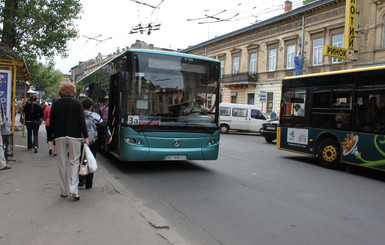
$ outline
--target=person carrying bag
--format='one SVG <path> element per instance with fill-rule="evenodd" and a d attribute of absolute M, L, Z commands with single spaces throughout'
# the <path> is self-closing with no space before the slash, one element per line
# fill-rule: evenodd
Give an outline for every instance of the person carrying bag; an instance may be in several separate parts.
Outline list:
<path fill-rule="evenodd" d="M 92 111 L 94 104 L 93 100 L 89 98 L 82 99 L 82 101 L 87 128 L 88 133 L 89 137 L 89 145 L 85 149 L 85 154 L 87 158 L 89 168 L 89 172 L 86 176 L 79 175 L 79 187 L 85 186 L 86 189 L 91 189 L 93 185 L 93 181 L 94 171 L 96 171 L 97 167 L 96 159 L 95 158 L 99 142 L 99 136 L 101 140 L 108 140 L 103 144 L 109 144 L 112 139 L 107 126 L 108 133 L 106 137 L 104 134 L 99 135 L 98 126 L 99 125 L 103 125 L 103 120 L 100 115 Z"/>

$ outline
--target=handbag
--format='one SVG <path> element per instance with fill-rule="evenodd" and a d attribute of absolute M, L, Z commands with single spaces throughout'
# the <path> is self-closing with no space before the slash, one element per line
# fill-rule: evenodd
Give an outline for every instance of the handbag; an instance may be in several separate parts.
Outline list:
<path fill-rule="evenodd" d="M 1 135 L 5 136 L 9 136 L 12 135 L 11 128 L 10 130 L 11 126 L 9 121 L 6 117 L 3 125 L 1 125 Z"/>
<path fill-rule="evenodd" d="M 79 175 L 84 176 L 88 174 L 89 172 L 89 170 L 88 159 L 87 159 L 85 147 L 87 145 L 84 145 L 81 158 L 81 162 L 79 168 Z"/>

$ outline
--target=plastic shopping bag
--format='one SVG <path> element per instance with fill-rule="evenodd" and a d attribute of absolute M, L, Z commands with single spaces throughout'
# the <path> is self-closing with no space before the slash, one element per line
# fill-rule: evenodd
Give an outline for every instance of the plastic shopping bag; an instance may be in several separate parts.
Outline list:
<path fill-rule="evenodd" d="M 89 145 L 85 145 L 86 148 L 85 152 L 88 162 L 89 172 L 92 173 L 96 171 L 98 167 L 97 164 L 97 162 L 89 147 L 87 146 Z"/>
<path fill-rule="evenodd" d="M 85 152 L 85 147 L 83 147 L 83 151 L 82 151 L 80 163 L 79 168 L 79 175 L 84 176 L 88 174 L 89 172 L 88 162 Z"/>

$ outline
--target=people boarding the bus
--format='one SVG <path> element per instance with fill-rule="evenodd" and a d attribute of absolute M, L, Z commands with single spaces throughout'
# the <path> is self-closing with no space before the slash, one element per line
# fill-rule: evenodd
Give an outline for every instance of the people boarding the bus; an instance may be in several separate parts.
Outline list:
<path fill-rule="evenodd" d="M 84 111 L 84 115 L 86 120 L 87 129 L 89 137 L 89 147 L 95 158 L 97 153 L 98 143 L 98 133 L 97 126 L 103 123 L 102 117 L 98 113 L 91 111 L 93 110 L 94 102 L 92 99 L 87 97 L 82 100 L 83 107 Z M 94 173 L 89 173 L 84 176 L 79 175 L 79 182 L 78 187 L 83 187 L 84 185 L 86 189 L 91 189 L 93 184 L 93 179 Z M 111 134 L 110 134 L 109 129 L 106 133 L 110 135 L 106 144 L 109 144 L 112 140 Z"/>
<path fill-rule="evenodd" d="M 194 103 L 190 103 L 184 111 L 184 115 L 207 115 L 208 113 L 213 111 L 215 107 L 215 102 L 213 105 L 210 109 L 208 109 L 204 107 L 205 99 L 201 96 L 197 96 L 197 98 Z"/>
<path fill-rule="evenodd" d="M 304 115 L 304 111 L 299 104 L 295 104 L 294 108 L 296 113 L 296 117 L 297 116 L 303 117 Z"/>
<path fill-rule="evenodd" d="M 56 143 L 57 149 L 59 167 L 60 185 L 60 197 L 66 197 L 70 194 L 75 201 L 79 200 L 80 198 L 78 191 L 79 177 L 79 160 L 81 156 L 81 146 L 83 142 L 88 145 L 88 135 L 84 113 L 82 104 L 79 100 L 75 99 L 76 94 L 76 87 L 71 83 L 65 83 L 60 86 L 59 91 L 60 98 L 55 101 L 52 106 L 49 122 L 54 132 L 54 139 Z M 70 167 L 70 171 L 66 170 Z"/>

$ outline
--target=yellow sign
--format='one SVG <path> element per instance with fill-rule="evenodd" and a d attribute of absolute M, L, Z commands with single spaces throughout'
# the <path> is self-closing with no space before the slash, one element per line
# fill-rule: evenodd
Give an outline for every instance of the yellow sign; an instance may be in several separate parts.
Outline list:
<path fill-rule="evenodd" d="M 344 48 L 340 48 L 331 46 L 323 46 L 323 55 L 337 58 L 346 59 L 353 59 L 354 52 L 353 50 L 349 50 Z"/>
<path fill-rule="evenodd" d="M 346 0 L 345 17 L 344 44 L 344 48 L 352 50 L 354 50 L 354 44 L 355 30 L 356 8 L 356 0 Z"/>
<path fill-rule="evenodd" d="M 344 48 L 340 48 L 331 46 L 324 46 L 323 49 L 323 55 L 327 56 L 331 56 L 336 58 L 347 59 L 353 59 L 354 51 L 355 26 L 356 12 L 357 12 L 356 5 L 356 1 L 358 0 L 346 0 L 345 15 L 345 19 L 344 42 Z"/>

